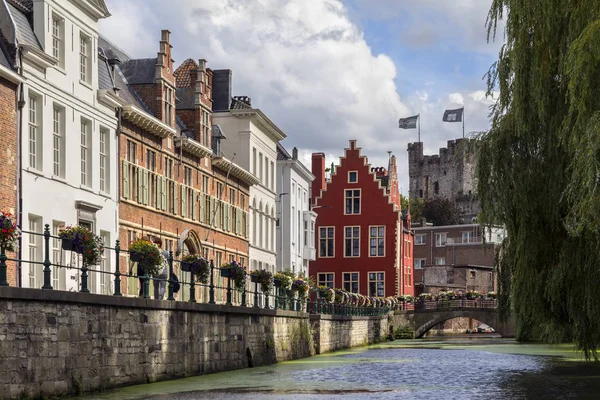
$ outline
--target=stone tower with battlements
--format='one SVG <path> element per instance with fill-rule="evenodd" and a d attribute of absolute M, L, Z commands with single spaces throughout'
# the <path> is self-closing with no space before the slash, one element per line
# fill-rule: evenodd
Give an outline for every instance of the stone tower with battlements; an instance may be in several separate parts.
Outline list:
<path fill-rule="evenodd" d="M 479 212 L 479 205 L 476 190 L 475 170 L 476 166 L 476 151 L 473 147 L 474 139 L 456 139 L 447 142 L 447 147 L 440 149 L 439 154 L 433 155 L 423 155 L 423 142 L 408 143 L 409 177 L 409 197 L 414 200 L 419 198 L 426 200 L 441 197 L 447 198 L 455 202 L 461 211 L 461 223 L 471 223 Z"/>

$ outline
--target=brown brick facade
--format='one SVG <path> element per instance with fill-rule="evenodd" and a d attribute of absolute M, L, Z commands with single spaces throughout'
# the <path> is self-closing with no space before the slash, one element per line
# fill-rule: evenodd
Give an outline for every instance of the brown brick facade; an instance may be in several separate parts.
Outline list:
<path fill-rule="evenodd" d="M 17 118 L 18 114 L 16 105 L 17 85 L 0 77 L 0 146 L 1 152 L 0 161 L 0 211 L 13 214 L 16 223 L 17 197 Z M 11 286 L 16 286 L 16 268 L 14 263 L 8 262 L 8 281 Z M 12 259 L 15 255 L 10 253 L 6 255 Z"/>

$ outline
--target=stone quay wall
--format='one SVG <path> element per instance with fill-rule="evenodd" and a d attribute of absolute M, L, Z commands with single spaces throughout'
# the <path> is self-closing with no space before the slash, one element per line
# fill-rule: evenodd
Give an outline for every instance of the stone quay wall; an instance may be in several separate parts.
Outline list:
<path fill-rule="evenodd" d="M 98 295 L 60 291 L 6 287 L 0 288 L 0 399 L 37 398 L 71 395 L 125 386 L 263 365 L 305 357 L 333 350 L 372 343 L 380 333 L 386 335 L 382 324 L 387 324 L 387 317 L 312 316 L 307 313 L 288 311 Z"/>

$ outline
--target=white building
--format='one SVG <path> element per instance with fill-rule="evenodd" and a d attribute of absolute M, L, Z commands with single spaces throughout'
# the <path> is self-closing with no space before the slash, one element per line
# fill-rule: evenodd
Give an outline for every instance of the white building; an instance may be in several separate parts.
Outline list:
<path fill-rule="evenodd" d="M 81 0 L 75 1 L 53 0 L 0 0 L 0 30 L 16 54 L 13 61 L 25 79 L 21 96 L 22 101 L 20 134 L 21 174 L 19 196 L 22 200 L 20 221 L 24 230 L 42 233 L 47 223 L 55 236 L 61 226 L 80 224 L 87 227 L 104 238 L 106 245 L 112 247 L 117 236 L 118 209 L 116 156 L 118 152 L 116 130 L 117 126 L 116 105 L 98 91 L 98 70 L 107 67 L 106 62 L 98 59 L 98 20 L 110 16 L 104 0 Z M 52 282 L 54 289 L 78 291 L 80 283 L 80 269 L 57 268 L 53 271 Z M 24 234 L 21 247 L 23 260 L 43 262 L 43 237 Z M 23 262 L 20 273 L 21 286 L 40 288 L 43 284 L 43 265 Z M 77 267 L 80 261 L 68 252 L 61 251 L 59 240 L 50 239 L 52 263 Z M 111 293 L 112 276 L 90 273 L 89 288 L 93 293 Z M 98 268 L 111 271 L 111 252 L 105 251 L 105 261 Z"/>
<path fill-rule="evenodd" d="M 290 270 L 296 274 L 303 273 L 306 277 L 308 273 L 308 264 L 310 260 L 315 260 L 316 253 L 315 248 L 315 225 L 317 214 L 310 209 L 310 186 L 315 177 L 298 159 L 298 150 L 294 148 L 291 156 L 282 145 L 278 143 L 277 166 L 277 193 L 278 197 L 276 214 L 277 218 L 277 269 L 281 271 Z"/>
<path fill-rule="evenodd" d="M 230 71 L 226 70 L 214 71 L 213 86 L 213 125 L 219 125 L 223 130 L 227 138 L 221 142 L 221 150 L 225 156 L 257 177 L 261 182 L 250 187 L 249 257 L 251 269 L 264 269 L 274 272 L 276 268 L 276 175 L 277 143 L 285 138 L 285 134 L 260 110 L 252 107 L 249 97 L 235 97 L 230 105 L 224 110 L 220 105 L 223 98 L 230 98 Z M 224 73 L 229 75 L 229 80 L 223 85 L 220 79 Z"/>

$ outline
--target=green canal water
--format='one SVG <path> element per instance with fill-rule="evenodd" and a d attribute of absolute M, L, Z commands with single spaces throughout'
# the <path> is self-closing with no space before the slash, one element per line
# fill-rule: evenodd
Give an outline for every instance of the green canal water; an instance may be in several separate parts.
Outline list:
<path fill-rule="evenodd" d="M 417 340 L 398 340 L 362 348 L 338 352 L 269 366 L 213 374 L 165 382 L 130 387 L 82 397 L 87 400 L 123 399 L 181 400 L 204 399 L 232 400 L 243 399 L 298 399 L 302 400 L 323 399 L 473 399 L 600 399 L 600 365 L 584 362 L 581 354 L 571 345 L 524 344 L 502 338 L 474 337 L 436 338 Z"/>

